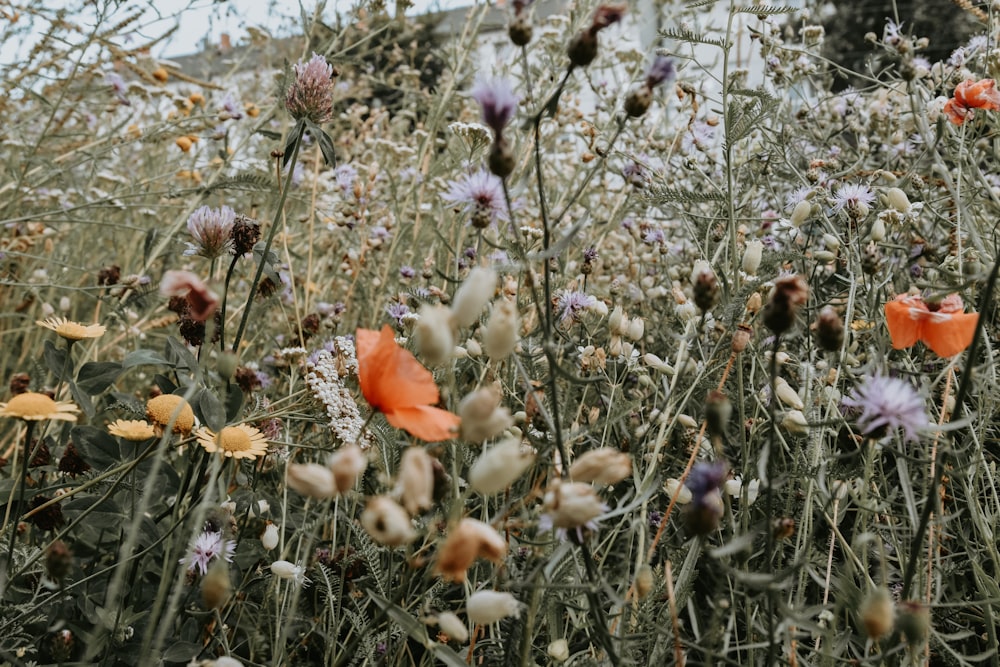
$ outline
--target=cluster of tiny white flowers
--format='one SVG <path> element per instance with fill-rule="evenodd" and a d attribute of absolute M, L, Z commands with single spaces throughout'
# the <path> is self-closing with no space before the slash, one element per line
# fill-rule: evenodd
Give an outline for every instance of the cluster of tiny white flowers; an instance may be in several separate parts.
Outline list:
<path fill-rule="evenodd" d="M 343 339 L 338 339 L 340 355 L 336 355 L 326 350 L 321 350 L 313 354 L 306 364 L 305 382 L 313 394 L 325 407 L 330 420 L 330 428 L 343 443 L 357 443 L 363 447 L 367 442 L 359 442 L 359 438 L 364 421 L 356 402 L 351 393 L 343 383 L 341 369 L 357 373 L 357 364 L 352 343 Z M 351 350 L 344 350 L 349 345 Z"/>

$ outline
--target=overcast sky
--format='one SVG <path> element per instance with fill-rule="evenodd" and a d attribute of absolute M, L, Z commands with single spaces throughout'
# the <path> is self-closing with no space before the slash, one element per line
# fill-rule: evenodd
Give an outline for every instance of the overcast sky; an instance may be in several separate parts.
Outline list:
<path fill-rule="evenodd" d="M 147 39 L 162 34 L 179 22 L 179 27 L 168 41 L 159 45 L 154 55 L 165 58 L 199 52 L 206 35 L 212 43 L 218 43 L 221 34 L 228 33 L 234 45 L 247 36 L 247 28 L 261 28 L 276 36 L 297 32 L 301 34 L 300 4 L 293 0 L 120 0 L 113 16 L 118 20 L 130 11 L 145 9 L 139 39 Z M 9 31 L 9 16 L 0 15 L 0 63 L 12 63 L 35 42 L 30 36 L 12 35 Z M 446 9 L 471 5 L 485 0 L 414 0 L 414 6 L 407 14 L 416 14 L 435 9 Z M 328 17 L 337 12 L 346 12 L 358 3 L 353 0 L 328 0 L 325 13 Z M 61 7 L 82 5 L 81 0 L 38 0 L 33 6 L 56 9 Z M 83 24 L 93 24 L 93 13 L 88 16 L 70 17 Z M 301 0 L 310 16 L 316 4 L 314 0 Z M 35 21 L 35 29 L 47 28 L 47 22 Z M 392 11 L 396 0 L 386 0 L 387 5 Z M 96 0 L 100 4 L 107 3 L 113 7 L 113 0 Z M 89 1 L 86 6 L 92 7 L 96 3 Z"/>

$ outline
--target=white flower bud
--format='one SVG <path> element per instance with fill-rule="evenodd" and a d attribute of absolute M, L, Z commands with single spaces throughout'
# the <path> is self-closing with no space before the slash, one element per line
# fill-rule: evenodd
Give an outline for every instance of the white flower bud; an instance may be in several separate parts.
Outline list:
<path fill-rule="evenodd" d="M 552 641 L 547 648 L 547 653 L 550 658 L 557 662 L 565 662 L 569 657 L 569 647 L 567 639 L 562 638 Z"/>
<path fill-rule="evenodd" d="M 377 542 L 385 546 L 396 547 L 409 543 L 416 537 L 410 518 L 402 507 L 390 498 L 386 496 L 380 496 L 371 499 L 362 513 L 361 522 L 367 533 Z"/>
<path fill-rule="evenodd" d="M 642 318 L 636 317 L 630 321 L 627 336 L 634 341 L 638 341 L 644 336 L 644 322 Z"/>
<path fill-rule="evenodd" d="M 463 643 L 467 641 L 469 636 L 466 624 L 455 614 L 451 612 L 442 612 L 437 615 L 436 620 L 438 627 L 451 639 L 459 643 Z"/>
<path fill-rule="evenodd" d="M 693 285 L 698 282 L 701 276 L 706 273 L 714 275 L 714 272 L 709 262 L 703 259 L 699 259 L 694 262 L 691 274 L 688 279 L 691 284 Z"/>
<path fill-rule="evenodd" d="M 576 482 L 589 482 L 606 485 L 614 484 L 628 477 L 632 471 L 632 461 L 628 454 L 609 447 L 605 447 L 587 451 L 575 460 L 569 470 L 570 477 Z"/>
<path fill-rule="evenodd" d="M 795 227 L 799 227 L 808 220 L 812 212 L 812 204 L 807 200 L 802 200 L 797 203 L 792 212 L 790 219 L 791 224 Z"/>
<path fill-rule="evenodd" d="M 411 515 L 415 515 L 422 510 L 429 509 L 433 504 L 433 487 L 434 483 L 433 464 L 431 457 L 422 446 L 416 445 L 408 448 L 403 452 L 400 463 L 397 488 L 403 505 Z"/>
<path fill-rule="evenodd" d="M 886 234 L 886 229 L 885 224 L 881 216 L 878 216 L 873 222 L 869 235 L 869 239 L 877 243 L 884 241 Z"/>
<path fill-rule="evenodd" d="M 303 567 L 290 562 L 286 560 L 277 560 L 271 564 L 270 569 L 274 575 L 282 579 L 294 581 L 297 584 L 305 583 L 307 580 L 304 574 L 305 571 Z"/>
<path fill-rule="evenodd" d="M 781 403 L 788 407 L 798 410 L 802 410 L 804 405 L 797 392 L 783 378 L 777 377 L 775 383 L 775 389 L 777 397 Z"/>
<path fill-rule="evenodd" d="M 589 310 L 592 312 L 602 317 L 607 316 L 608 314 L 608 309 L 607 304 L 600 300 L 601 299 L 597 299 L 590 305 Z"/>
<path fill-rule="evenodd" d="M 454 296 L 452 303 L 452 310 L 455 324 L 459 327 L 468 327 L 477 320 L 486 304 L 492 299 L 496 289 L 497 277 L 494 269 L 477 267 L 472 269 Z"/>
<path fill-rule="evenodd" d="M 555 480 L 551 485 L 544 498 L 543 509 L 550 519 L 554 528 L 576 528 L 582 526 L 595 519 L 606 511 L 607 507 L 589 484 L 579 482 L 565 483 Z"/>
<path fill-rule="evenodd" d="M 289 487 L 301 494 L 318 499 L 328 499 L 337 496 L 337 488 L 333 472 L 327 467 L 317 463 L 297 464 L 292 463 L 287 466 L 286 479 Z"/>
<path fill-rule="evenodd" d="M 677 497 L 676 503 L 680 505 L 685 505 L 690 503 L 693 498 L 692 492 L 677 479 L 673 478 L 668 478 L 664 485 L 665 491 L 668 497 L 673 498 L 675 494 L 680 489 L 679 495 Z"/>
<path fill-rule="evenodd" d="M 419 311 L 419 318 L 416 323 L 415 330 L 416 345 L 419 356 L 430 366 L 437 366 L 449 360 L 454 352 L 455 342 L 452 327 L 452 311 L 447 307 L 440 305 L 422 305 Z"/>
<path fill-rule="evenodd" d="M 742 490 L 742 483 L 741 478 L 737 477 L 733 479 L 726 480 L 723 485 L 724 490 L 727 495 L 733 498 L 739 498 Z"/>
<path fill-rule="evenodd" d="M 208 663 L 208 667 L 244 667 L 243 663 L 238 660 L 228 656 L 222 656 Z"/>
<path fill-rule="evenodd" d="M 447 580 L 459 583 L 466 581 L 467 572 L 477 558 L 484 558 L 500 564 L 507 552 L 507 546 L 503 537 L 489 524 L 470 518 L 462 518 L 451 530 L 438 552 L 435 571 Z"/>
<path fill-rule="evenodd" d="M 781 424 L 791 435 L 804 436 L 809 433 L 809 424 L 803 412 L 799 410 L 788 410 L 782 419 Z"/>
<path fill-rule="evenodd" d="M 752 276 L 756 274 L 762 260 L 763 244 L 759 239 L 752 239 L 747 241 L 744 254 L 742 260 L 742 268 L 745 273 Z"/>
<path fill-rule="evenodd" d="M 823 233 L 823 241 L 824 245 L 827 249 L 831 251 L 835 251 L 840 248 L 841 242 L 839 238 L 835 235 L 827 233 Z"/>
<path fill-rule="evenodd" d="M 468 618 L 474 623 L 488 625 L 499 621 L 509 616 L 518 617 L 520 612 L 520 604 L 511 593 L 483 590 L 474 593 L 469 597 L 466 606 Z"/>
<path fill-rule="evenodd" d="M 654 354 L 650 353 L 646 353 L 642 358 L 646 366 L 661 373 L 669 374 L 673 374 L 674 370 L 671 366 Z"/>
<path fill-rule="evenodd" d="M 911 211 L 912 206 L 905 192 L 901 189 L 897 187 L 892 187 L 886 193 L 889 204 L 892 208 L 901 213 L 906 214 Z"/>
<path fill-rule="evenodd" d="M 481 356 L 483 352 L 482 346 L 480 344 L 475 338 L 469 338 L 466 342 L 465 347 L 470 358 L 477 358 Z"/>
<path fill-rule="evenodd" d="M 263 533 L 260 539 L 263 547 L 268 551 L 276 548 L 279 542 L 279 531 L 277 526 L 273 523 L 269 521 L 266 525 Z"/>
<path fill-rule="evenodd" d="M 485 350 L 490 359 L 496 361 L 502 360 L 511 354 L 517 346 L 519 325 L 516 305 L 513 301 L 505 300 L 499 300 L 493 304 L 492 312 L 483 335 L 483 341 Z"/>
<path fill-rule="evenodd" d="M 758 497 L 760 488 L 760 479 L 752 479 L 747 485 L 747 501 L 748 505 L 752 505 Z"/>
<path fill-rule="evenodd" d="M 535 461 L 535 452 L 522 448 L 519 438 L 506 438 L 484 452 L 472 466 L 469 472 L 469 482 L 472 489 L 485 495 L 490 495 L 501 492 L 521 476 Z"/>
<path fill-rule="evenodd" d="M 60 312 L 67 313 L 71 309 L 72 303 L 69 297 L 64 296 L 60 298 L 59 306 Z"/>
<path fill-rule="evenodd" d="M 462 438 L 471 442 L 479 443 L 494 437 L 513 425 L 513 420 L 508 409 L 499 405 L 501 398 L 501 391 L 494 385 L 490 385 L 469 394 L 463 398 L 459 405 L 457 412 L 461 420 L 461 432 Z"/>
<path fill-rule="evenodd" d="M 621 330 L 623 321 L 627 321 L 624 315 L 624 312 L 621 306 L 616 306 L 611 313 L 608 321 L 610 333 L 621 335 L 625 332 Z"/>

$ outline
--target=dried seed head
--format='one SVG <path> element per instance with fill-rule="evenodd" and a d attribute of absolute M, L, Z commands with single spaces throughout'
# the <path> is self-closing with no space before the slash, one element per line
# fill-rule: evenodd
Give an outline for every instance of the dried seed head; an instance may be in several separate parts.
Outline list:
<path fill-rule="evenodd" d="M 808 284 L 801 275 L 791 275 L 778 278 L 775 282 L 767 304 L 762 314 L 764 324 L 775 333 L 779 335 L 788 331 L 794 325 L 799 309 L 807 302 L 809 294 Z"/>
<path fill-rule="evenodd" d="M 819 345 L 822 349 L 833 352 L 841 350 L 843 344 L 845 328 L 842 319 L 833 306 L 827 305 L 820 310 L 815 325 L 816 338 Z"/>

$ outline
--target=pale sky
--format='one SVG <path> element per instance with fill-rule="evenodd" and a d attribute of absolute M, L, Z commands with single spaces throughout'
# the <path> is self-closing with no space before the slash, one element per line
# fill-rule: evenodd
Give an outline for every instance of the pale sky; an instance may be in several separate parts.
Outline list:
<path fill-rule="evenodd" d="M 160 35 L 179 21 L 179 29 L 153 53 L 156 57 L 167 58 L 201 51 L 202 40 L 207 36 L 213 43 L 217 43 L 221 34 L 228 33 L 234 46 L 247 36 L 247 28 L 263 28 L 274 36 L 301 32 L 300 5 L 292 0 L 121 0 L 113 15 L 116 20 L 133 11 L 144 9 L 143 20 L 135 24 L 141 39 Z M 9 31 L 9 16 L 0 14 L 0 64 L 13 62 L 35 43 L 31 36 L 11 35 Z M 417 14 L 433 9 L 448 9 L 475 4 L 485 0 L 414 0 L 414 6 L 406 13 Z M 357 4 L 354 0 L 327 0 L 325 14 L 328 18 L 336 12 L 345 12 Z M 38 0 L 32 6 L 54 9 L 82 4 L 81 0 Z M 89 16 L 71 16 L 70 19 L 85 25 L 93 25 L 92 9 Z M 310 17 L 316 4 L 315 0 L 303 0 L 302 4 Z M 102 5 L 115 6 L 111 0 L 88 0 L 86 6 Z M 385 0 L 391 12 L 395 5 L 395 0 Z M 36 21 L 36 29 L 47 27 L 40 21 Z"/>

